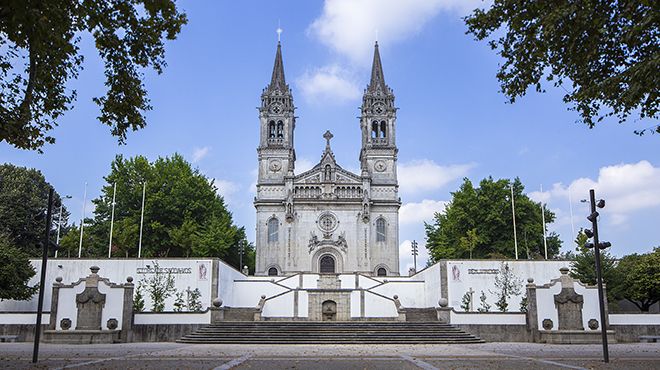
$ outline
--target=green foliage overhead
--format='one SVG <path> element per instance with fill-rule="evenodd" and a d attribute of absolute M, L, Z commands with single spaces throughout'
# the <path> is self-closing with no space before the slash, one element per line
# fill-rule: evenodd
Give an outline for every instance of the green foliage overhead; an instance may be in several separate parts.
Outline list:
<path fill-rule="evenodd" d="M 530 87 L 543 92 L 543 80 L 565 89 L 564 101 L 580 114 L 581 120 L 591 128 L 606 116 L 616 116 L 622 123 L 630 116 L 657 119 L 660 96 L 660 34 L 657 2 L 645 0 L 621 1 L 602 0 L 580 1 L 559 0 L 540 1 L 495 0 L 488 10 L 477 9 L 465 19 L 469 32 L 478 40 L 489 39 L 489 46 L 498 52 L 504 60 L 497 75 L 501 83 L 501 90 L 512 102 L 524 95 Z M 636 131 L 641 134 L 648 130 L 660 133 L 660 125 Z"/>
<path fill-rule="evenodd" d="M 22 149 L 40 149 L 44 144 L 56 141 L 48 132 L 57 125 L 56 120 L 70 108 L 77 94 L 67 89 L 67 82 L 78 77 L 84 58 L 80 52 L 79 43 L 83 35 L 90 34 L 104 65 L 105 84 L 107 88 L 105 95 L 92 99 L 102 108 L 98 118 L 100 122 L 111 127 L 111 133 L 124 143 L 128 129 L 136 130 L 146 126 L 143 112 L 151 108 L 143 81 L 143 69 L 150 68 L 160 74 L 165 65 L 164 54 L 164 40 L 174 40 L 187 20 L 186 16 L 178 10 L 174 0 L 132 0 L 10 0 L 0 3 L 0 123 L 0 140 Z"/>
<path fill-rule="evenodd" d="M 452 193 L 452 198 L 443 213 L 436 213 L 432 223 L 425 223 L 427 241 L 426 246 L 433 261 L 450 258 L 514 258 L 514 242 L 512 217 L 510 181 L 505 179 L 495 181 L 490 177 L 481 181 L 476 189 L 470 180 L 466 178 L 458 191 Z M 541 258 L 544 254 L 542 217 L 540 203 L 533 202 L 524 192 L 524 187 L 518 178 L 512 182 L 514 194 L 519 256 L 523 258 Z M 556 256 L 562 243 L 556 234 L 549 233 L 547 240 L 549 258 Z M 545 213 L 546 224 L 552 223 L 556 216 L 546 208 Z"/>
<path fill-rule="evenodd" d="M 0 169 L 0 234 L 4 234 L 11 245 L 22 250 L 30 256 L 40 256 L 43 251 L 35 246 L 43 240 L 45 229 L 45 215 L 47 208 L 49 190 L 51 186 L 40 171 L 23 167 L 18 167 L 11 164 L 1 164 Z M 54 206 L 60 203 L 60 195 L 54 192 L 53 220 L 52 224 L 54 229 L 59 224 L 59 207 Z M 69 213 L 64 206 L 62 214 L 62 224 L 66 224 Z"/>
<path fill-rule="evenodd" d="M 30 299 L 37 291 L 37 286 L 31 287 L 28 284 L 29 280 L 37 273 L 30 263 L 28 254 L 12 245 L 6 236 L 0 234 L 0 301 L 5 299 L 24 300 Z"/>
<path fill-rule="evenodd" d="M 138 250 L 143 186 L 146 182 L 142 253 L 142 257 L 220 257 L 238 269 L 238 243 L 242 240 L 248 246 L 244 229 L 235 225 L 231 215 L 213 182 L 191 166 L 182 156 L 176 154 L 171 157 L 159 158 L 151 163 L 142 155 L 127 159 L 118 155 L 111 164 L 111 171 L 105 178 L 107 184 L 102 188 L 100 197 L 92 201 L 95 205 L 94 217 L 85 228 L 83 246 L 83 256 L 107 256 L 114 184 L 117 183 L 112 248 L 112 255 L 118 257 L 136 257 Z M 75 228 L 62 241 L 63 249 L 77 252 L 79 229 Z M 249 263 L 249 258 L 244 255 L 244 261 Z"/>
<path fill-rule="evenodd" d="M 613 294 L 618 298 L 625 299 L 633 303 L 643 312 L 648 312 L 650 307 L 655 303 L 660 301 L 660 248 L 655 248 L 652 252 L 640 255 L 634 254 L 623 257 L 619 262 L 616 268 L 620 282 L 614 289 Z"/>

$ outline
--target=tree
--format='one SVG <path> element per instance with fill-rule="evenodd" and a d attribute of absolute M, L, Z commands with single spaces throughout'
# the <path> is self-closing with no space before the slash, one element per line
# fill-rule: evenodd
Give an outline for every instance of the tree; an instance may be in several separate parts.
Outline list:
<path fill-rule="evenodd" d="M 524 242 L 530 252 L 528 258 L 542 258 L 544 254 L 542 217 L 540 204 L 532 201 L 524 192 L 524 187 L 518 178 L 513 181 L 503 179 L 495 181 L 490 177 L 481 181 L 478 188 L 475 188 L 470 180 L 466 178 L 458 191 L 452 193 L 452 199 L 446 207 L 444 213 L 435 213 L 433 223 L 425 223 L 427 241 L 426 246 L 433 261 L 445 258 L 505 258 L 514 256 L 514 244 L 510 186 L 513 185 L 518 239 L 520 243 Z M 550 233 L 547 238 L 549 258 L 555 256 L 560 248 L 561 242 L 555 233 Z M 545 218 L 547 223 L 552 223 L 555 217 L 553 212 L 545 209 Z M 526 238 L 520 238 L 522 233 Z M 522 255 L 522 244 L 520 248 Z"/>
<path fill-rule="evenodd" d="M 118 155 L 111 164 L 111 171 L 105 178 L 107 184 L 102 189 L 100 197 L 92 201 L 95 205 L 94 217 L 90 227 L 85 227 L 85 235 L 90 234 L 91 256 L 107 255 L 114 182 L 117 186 L 112 251 L 122 256 L 136 256 L 138 251 L 143 185 L 146 184 L 142 246 L 142 257 L 219 257 L 238 269 L 238 242 L 242 240 L 247 244 L 244 228 L 235 225 L 231 215 L 213 182 L 195 169 L 177 153 L 171 157 L 159 158 L 152 162 L 141 156 L 126 159 Z"/>
<path fill-rule="evenodd" d="M 657 4 L 651 1 L 640 0 L 626 1 L 596 0 L 587 2 L 563 0 L 523 2 L 512 0 L 495 0 L 489 9 L 477 9 L 465 19 L 469 32 L 478 40 L 489 39 L 490 49 L 497 50 L 504 60 L 497 75 L 501 85 L 501 90 L 513 104 L 517 98 L 525 95 L 529 87 L 533 87 L 539 92 L 543 92 L 542 79 L 552 83 L 556 87 L 560 86 L 565 89 L 564 101 L 579 113 L 581 120 L 591 128 L 606 117 L 616 116 L 621 124 L 631 115 L 654 119 L 658 119 L 658 112 L 660 77 L 658 59 L 660 55 L 658 40 Z M 642 134 L 647 130 L 660 132 L 660 124 L 635 132 Z"/>
<path fill-rule="evenodd" d="M 111 133 L 123 144 L 128 129 L 137 130 L 147 125 L 142 112 L 151 109 L 143 81 L 143 69 L 151 68 L 160 74 L 165 66 L 164 53 L 164 39 L 174 40 L 187 20 L 185 14 L 179 12 L 174 0 L 146 1 L 100 0 L 96 1 L 74 0 L 11 0 L 0 5 L 0 123 L 0 140 L 22 149 L 39 150 L 46 143 L 54 143 L 55 139 L 48 134 L 62 114 L 71 108 L 77 92 L 67 90 L 67 81 L 77 78 L 83 61 L 79 46 L 82 34 L 89 33 L 94 39 L 94 43 L 104 64 L 105 83 L 107 90 L 104 96 L 92 99 L 102 108 L 98 120 L 111 128 Z"/>
<path fill-rule="evenodd" d="M 495 286 L 498 291 L 492 293 L 497 295 L 498 299 L 495 304 L 501 312 L 506 312 L 508 309 L 508 299 L 512 296 L 521 294 L 522 284 L 522 280 L 514 274 L 507 263 L 502 263 L 500 270 L 495 279 Z"/>
<path fill-rule="evenodd" d="M 613 294 L 618 298 L 625 299 L 636 305 L 642 312 L 648 312 L 650 307 L 655 303 L 660 301 L 660 248 L 655 248 L 653 252 L 639 255 L 634 254 L 623 257 L 619 262 L 616 268 L 619 277 L 621 281 L 613 290 Z"/>
<path fill-rule="evenodd" d="M 5 163 L 0 166 L 0 234 L 4 234 L 8 240 L 9 244 L 23 251 L 32 257 L 41 255 L 43 251 L 35 245 L 42 242 L 45 228 L 45 216 L 48 204 L 48 194 L 51 186 L 40 171 Z M 52 224 L 54 233 L 59 222 L 59 207 L 54 207 Z M 69 213 L 64 206 L 61 223 L 66 225 Z M 58 193 L 54 192 L 53 205 L 60 204 L 61 199 Z"/>
<path fill-rule="evenodd" d="M 595 251 L 591 248 L 586 248 L 585 245 L 589 239 L 581 228 L 575 239 L 577 253 L 571 263 L 571 269 L 570 276 L 586 284 L 593 285 L 597 285 L 595 265 Z M 616 301 L 614 293 L 620 283 L 620 278 L 616 266 L 616 259 L 605 250 L 600 250 L 601 262 L 602 283 L 606 284 L 608 303 L 614 305 Z"/>
<path fill-rule="evenodd" d="M 37 286 L 29 286 L 27 282 L 37 273 L 30 263 L 28 254 L 24 251 L 11 245 L 11 243 L 5 235 L 0 234 L 0 301 L 5 299 L 22 300 L 30 299 L 37 291 Z"/>

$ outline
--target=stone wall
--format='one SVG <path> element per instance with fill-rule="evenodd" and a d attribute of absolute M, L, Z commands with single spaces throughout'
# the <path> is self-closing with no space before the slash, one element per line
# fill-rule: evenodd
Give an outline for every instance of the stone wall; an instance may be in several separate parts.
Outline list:
<path fill-rule="evenodd" d="M 508 325 L 486 324 L 457 324 L 456 326 L 471 334 L 472 334 L 481 338 L 488 342 L 533 342 L 533 338 L 526 325 Z"/>
<path fill-rule="evenodd" d="M 134 325 L 132 332 L 132 342 L 174 342 L 184 336 L 193 332 L 198 329 L 208 325 L 206 324 L 150 324 L 146 325 Z"/>
<path fill-rule="evenodd" d="M 608 330 L 614 330 L 617 342 L 639 342 L 639 336 L 648 335 L 660 336 L 660 323 L 657 325 L 612 325 L 608 327 Z"/>

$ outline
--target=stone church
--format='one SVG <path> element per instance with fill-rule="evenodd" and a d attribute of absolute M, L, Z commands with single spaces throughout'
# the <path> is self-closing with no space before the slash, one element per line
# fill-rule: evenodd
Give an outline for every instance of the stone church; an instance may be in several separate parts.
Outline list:
<path fill-rule="evenodd" d="M 294 138 L 296 119 L 292 92 L 285 79 L 281 45 L 278 41 L 271 82 L 262 92 L 259 111 L 260 127 L 260 143 L 257 149 L 259 165 L 258 170 L 257 192 L 254 203 L 256 210 L 256 275 L 286 275 L 302 272 L 327 273 L 360 273 L 378 276 L 399 276 L 398 229 L 398 213 L 401 203 L 398 193 L 396 131 L 396 111 L 393 92 L 385 82 L 377 42 L 375 46 L 370 82 L 364 92 L 359 123 L 361 130 L 360 173 L 356 174 L 346 170 L 337 163 L 331 147 L 332 134 L 329 130 L 324 133 L 325 145 L 320 161 L 311 170 L 296 174 Z"/>

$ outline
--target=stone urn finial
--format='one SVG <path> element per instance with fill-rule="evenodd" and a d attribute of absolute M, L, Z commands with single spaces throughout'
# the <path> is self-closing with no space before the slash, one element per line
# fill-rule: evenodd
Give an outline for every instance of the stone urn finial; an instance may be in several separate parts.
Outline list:
<path fill-rule="evenodd" d="M 92 273 L 93 274 L 97 274 L 100 269 L 98 266 L 91 266 L 90 269 Z"/>
<path fill-rule="evenodd" d="M 569 271 L 569 268 L 567 267 L 564 267 L 560 268 L 560 273 L 563 275 L 567 275 Z"/>
<path fill-rule="evenodd" d="M 448 306 L 448 299 L 446 298 L 440 298 L 438 302 L 439 306 L 444 308 Z"/>
<path fill-rule="evenodd" d="M 218 298 L 214 298 L 212 302 L 213 306 L 218 308 L 222 306 L 223 302 L 222 299 Z"/>

